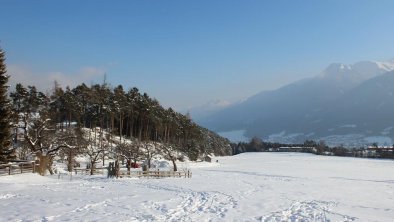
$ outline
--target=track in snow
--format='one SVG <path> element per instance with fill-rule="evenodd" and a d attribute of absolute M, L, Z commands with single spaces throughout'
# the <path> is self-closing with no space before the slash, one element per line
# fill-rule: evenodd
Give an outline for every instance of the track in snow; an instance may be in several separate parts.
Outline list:
<path fill-rule="evenodd" d="M 331 208 L 337 205 L 333 202 L 319 201 L 305 201 L 301 202 L 297 201 L 297 202 L 293 203 L 289 208 L 282 211 L 275 212 L 271 214 L 262 217 L 257 219 L 263 222 L 279 222 L 283 221 L 294 222 L 300 222 L 298 221 L 307 222 L 318 221 L 327 222 L 332 221 L 327 217 L 334 218 L 338 218 L 334 221 L 339 221 L 348 222 L 356 220 L 358 218 L 350 216 L 332 212 Z"/>
<path fill-rule="evenodd" d="M 165 190 L 171 192 L 177 200 L 182 199 L 182 201 L 174 208 L 168 209 L 168 206 L 164 203 L 150 203 L 145 206 L 160 212 L 154 216 L 154 219 L 158 221 L 190 221 L 207 220 L 225 218 L 227 211 L 237 206 L 237 201 L 232 196 L 216 191 L 195 191 L 175 186 L 167 186 L 155 184 L 145 183 L 143 186 L 150 189 L 161 190 Z"/>

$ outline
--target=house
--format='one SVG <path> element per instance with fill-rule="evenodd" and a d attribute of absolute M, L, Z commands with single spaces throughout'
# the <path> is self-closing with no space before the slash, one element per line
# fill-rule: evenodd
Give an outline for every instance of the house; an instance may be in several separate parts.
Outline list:
<path fill-rule="evenodd" d="M 394 150 L 393 146 L 369 146 L 368 145 L 367 150 L 371 151 L 382 152 L 393 152 L 393 148 Z"/>
<path fill-rule="evenodd" d="M 394 150 L 393 146 L 368 146 L 366 150 L 364 150 L 366 154 L 362 155 L 365 157 L 393 157 L 394 155 Z"/>

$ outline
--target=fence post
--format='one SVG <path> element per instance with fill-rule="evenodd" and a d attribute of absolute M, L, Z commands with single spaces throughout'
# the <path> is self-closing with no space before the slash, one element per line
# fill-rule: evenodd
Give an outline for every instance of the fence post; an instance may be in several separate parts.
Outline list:
<path fill-rule="evenodd" d="M 11 165 L 8 165 L 9 171 L 9 175 L 11 175 Z"/>
<path fill-rule="evenodd" d="M 32 162 L 33 167 L 32 170 L 34 174 L 35 172 L 35 162 Z"/>

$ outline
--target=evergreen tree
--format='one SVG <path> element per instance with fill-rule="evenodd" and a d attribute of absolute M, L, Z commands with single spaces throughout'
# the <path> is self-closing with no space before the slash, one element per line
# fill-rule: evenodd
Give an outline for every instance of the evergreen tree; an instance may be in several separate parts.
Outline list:
<path fill-rule="evenodd" d="M 112 97 L 114 97 L 110 100 L 112 109 L 111 116 L 117 115 L 115 116 L 118 120 L 118 131 L 120 138 L 120 142 L 122 142 L 122 137 L 123 135 L 125 114 L 127 111 L 127 99 L 126 94 L 123 89 L 122 85 L 120 85 L 115 88 Z"/>
<path fill-rule="evenodd" d="M 78 122 L 81 126 L 85 127 L 89 127 L 87 123 L 88 119 L 87 113 L 88 109 L 89 96 L 90 92 L 90 88 L 88 88 L 84 83 L 82 84 L 77 86 L 76 88 L 72 89 L 72 96 L 74 97 L 75 101 L 75 110 L 76 114 L 78 117 Z"/>
<path fill-rule="evenodd" d="M 0 162 L 5 161 L 11 157 L 10 155 L 13 153 L 11 139 L 11 126 L 10 122 L 11 116 L 11 110 L 10 103 L 7 97 L 7 93 L 8 87 L 7 83 L 9 78 L 6 74 L 5 55 L 4 51 L 0 47 Z"/>
<path fill-rule="evenodd" d="M 137 123 L 136 118 L 138 115 L 138 110 L 137 101 L 139 97 L 139 92 L 138 88 L 134 87 L 128 91 L 126 96 L 128 105 L 127 106 L 128 112 L 127 117 L 128 115 L 128 120 L 129 136 L 130 138 L 136 135 L 135 130 L 136 129 L 135 124 Z"/>

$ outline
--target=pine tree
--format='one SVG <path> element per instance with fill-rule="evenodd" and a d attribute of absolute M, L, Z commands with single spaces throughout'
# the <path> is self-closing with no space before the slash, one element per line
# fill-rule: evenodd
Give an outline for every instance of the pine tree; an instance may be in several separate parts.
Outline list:
<path fill-rule="evenodd" d="M 116 115 L 117 116 L 119 125 L 118 125 L 120 140 L 122 143 L 122 139 L 124 127 L 125 114 L 127 111 L 127 99 L 126 95 L 121 84 L 114 89 L 113 95 L 112 93 L 111 105 L 113 110 L 112 115 Z"/>
<path fill-rule="evenodd" d="M 10 133 L 11 129 L 10 121 L 11 117 L 11 110 L 10 103 L 7 97 L 7 92 L 8 88 L 7 84 L 9 77 L 6 73 L 5 56 L 4 52 L 0 47 L 0 162 L 9 159 L 13 151 L 11 147 L 11 137 Z"/>
<path fill-rule="evenodd" d="M 76 114 L 78 117 L 78 124 L 84 127 L 89 127 L 88 122 L 88 111 L 90 88 L 89 88 L 83 83 L 79 85 L 73 89 L 72 90 L 72 95 L 76 101 L 74 102 L 76 103 L 74 109 L 75 107 Z"/>

